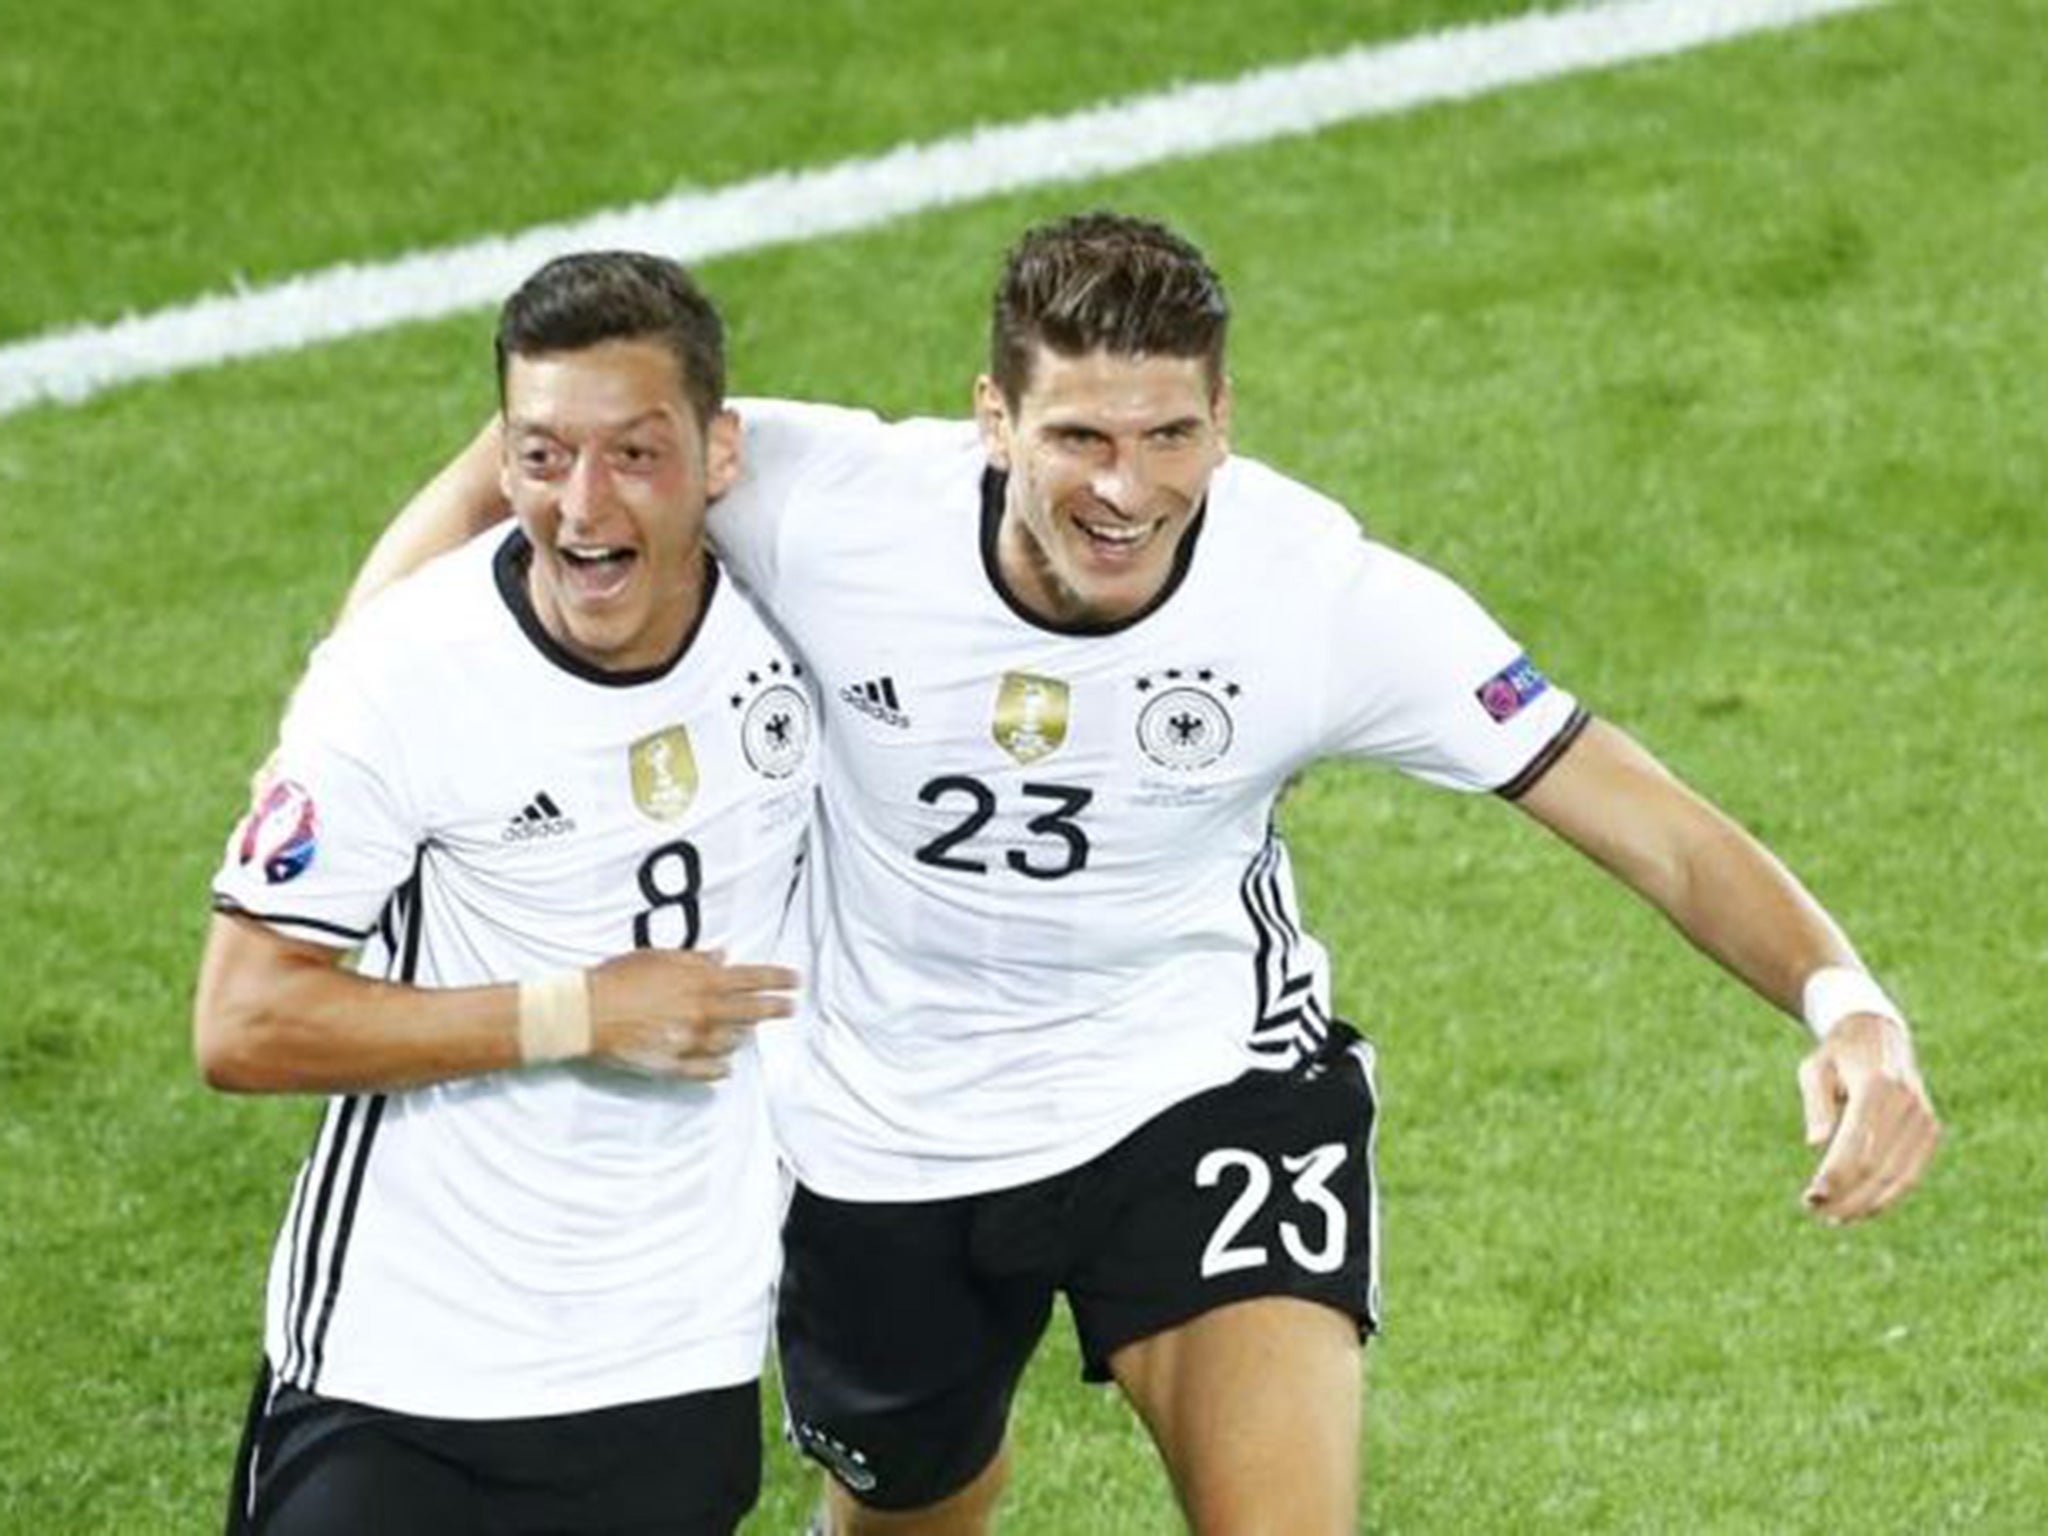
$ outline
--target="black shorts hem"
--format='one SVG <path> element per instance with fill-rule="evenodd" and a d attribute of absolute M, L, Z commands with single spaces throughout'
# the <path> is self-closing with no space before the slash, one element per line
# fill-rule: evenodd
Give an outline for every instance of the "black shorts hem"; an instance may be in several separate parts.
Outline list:
<path fill-rule="evenodd" d="M 1084 1335 L 1081 1342 L 1083 1380 L 1102 1385 L 1115 1380 L 1108 1361 L 1121 1349 L 1171 1331 L 1218 1310 L 1244 1302 L 1278 1298 L 1301 1300 L 1328 1307 L 1355 1322 L 1362 1343 L 1379 1333 L 1379 1320 L 1363 1297 L 1337 1295 L 1333 1289 L 1274 1286 L 1203 1299 L 1142 1324 L 1110 1332 L 1099 1338 Z"/>

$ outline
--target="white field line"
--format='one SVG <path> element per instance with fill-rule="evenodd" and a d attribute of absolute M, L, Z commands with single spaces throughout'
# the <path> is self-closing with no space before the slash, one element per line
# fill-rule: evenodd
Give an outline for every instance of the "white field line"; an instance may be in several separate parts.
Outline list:
<path fill-rule="evenodd" d="M 199 299 L 101 326 L 80 326 L 0 347 L 0 417 L 46 401 L 75 402 L 122 384 L 495 304 L 543 261 L 567 251 L 594 248 L 656 249 L 688 262 L 870 227 L 914 212 L 1031 187 L 1089 179 L 1583 71 L 1654 57 L 1866 7 L 1883 0 L 1606 0 L 1600 3 L 1457 28 L 1257 71 L 1226 81 L 1193 84 L 1060 116 L 1023 120 L 808 171 L 787 172 L 372 264 L 343 264 L 262 287 Z"/>

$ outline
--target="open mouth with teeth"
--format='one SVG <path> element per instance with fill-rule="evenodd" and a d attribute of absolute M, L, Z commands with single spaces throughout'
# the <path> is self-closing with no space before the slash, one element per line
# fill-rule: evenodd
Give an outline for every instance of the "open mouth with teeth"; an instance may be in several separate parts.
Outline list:
<path fill-rule="evenodd" d="M 601 600 L 615 595 L 624 588 L 638 559 L 638 551 L 616 546 L 559 546 L 558 553 L 566 584 L 575 596 L 584 600 Z"/>
<path fill-rule="evenodd" d="M 1077 518 L 1074 523 L 1084 537 L 1088 549 L 1095 557 L 1113 563 L 1119 563 L 1133 559 L 1148 543 L 1159 525 L 1150 522 L 1140 524 L 1099 522 Z"/>

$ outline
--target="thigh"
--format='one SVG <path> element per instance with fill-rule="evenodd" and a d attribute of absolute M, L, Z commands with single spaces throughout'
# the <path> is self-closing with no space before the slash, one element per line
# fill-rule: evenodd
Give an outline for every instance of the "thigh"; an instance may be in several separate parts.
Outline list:
<path fill-rule="evenodd" d="M 778 1337 L 789 1434 L 800 1450 L 823 1465 L 859 1503 L 880 1510 L 920 1510 L 968 1487 L 1000 1451 L 1016 1382 L 1049 1317 L 1052 1289 L 1047 1274 L 993 1276 L 976 1269 L 970 1247 L 978 1200 L 889 1203 L 833 1201 L 798 1186 L 784 1230 L 784 1268 L 778 1302 Z"/>
<path fill-rule="evenodd" d="M 1354 1322 L 1332 1307 L 1294 1297 L 1268 1296 L 1226 1305 L 1116 1351 L 1112 1371 L 1160 1450 L 1191 1532 L 1198 1536 L 1340 1536 L 1357 1528 L 1362 1402 L 1359 1337 Z"/>
<path fill-rule="evenodd" d="M 1256 1072 L 1171 1108 L 1084 1171 L 1075 1260 L 1066 1279 L 1089 1377 L 1107 1380 L 1110 1360 L 1120 1349 L 1226 1306 L 1264 1297 L 1287 1297 L 1319 1304 L 1349 1319 L 1355 1335 L 1377 1327 L 1377 1208 L 1372 1155 L 1376 1118 L 1368 1048 L 1345 1028 L 1323 1055 L 1290 1073 Z"/>

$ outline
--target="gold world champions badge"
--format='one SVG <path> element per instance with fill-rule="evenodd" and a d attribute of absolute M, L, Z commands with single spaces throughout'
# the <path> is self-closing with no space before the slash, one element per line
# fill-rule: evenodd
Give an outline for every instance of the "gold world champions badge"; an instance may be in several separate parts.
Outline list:
<path fill-rule="evenodd" d="M 1070 688 L 1064 681 L 1032 674 L 1011 672 L 1004 675 L 997 691 L 992 729 L 993 740 L 1021 765 L 1030 765 L 1054 753 L 1066 740 L 1070 714 Z"/>
<path fill-rule="evenodd" d="M 644 814 L 658 821 L 669 822 L 681 819 L 694 799 L 699 783 L 698 769 L 687 728 L 677 724 L 635 742 L 630 750 L 631 779 L 635 803 Z"/>

